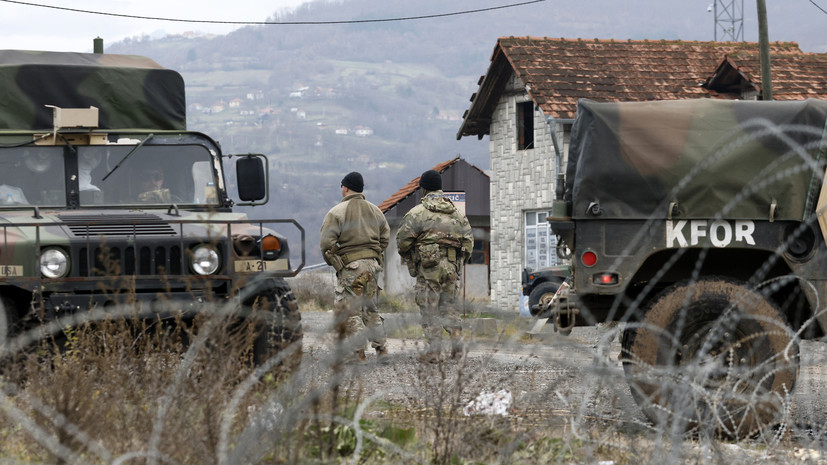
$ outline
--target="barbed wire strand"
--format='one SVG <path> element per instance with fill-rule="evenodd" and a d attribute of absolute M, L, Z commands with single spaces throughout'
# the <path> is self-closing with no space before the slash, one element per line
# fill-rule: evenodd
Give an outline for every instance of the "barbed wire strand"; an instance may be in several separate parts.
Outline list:
<path fill-rule="evenodd" d="M 209 24 L 254 25 L 322 25 L 394 22 L 428 19 L 471 14 L 528 5 L 543 2 L 547 0 L 534 0 L 492 7 L 437 14 L 401 17 L 354 20 L 308 21 L 241 21 L 207 20 L 160 17 L 124 14 L 65 7 L 13 0 L 0 0 L 2 2 L 42 8 L 53 9 L 78 13 L 99 15 L 124 18 L 173 22 Z"/>

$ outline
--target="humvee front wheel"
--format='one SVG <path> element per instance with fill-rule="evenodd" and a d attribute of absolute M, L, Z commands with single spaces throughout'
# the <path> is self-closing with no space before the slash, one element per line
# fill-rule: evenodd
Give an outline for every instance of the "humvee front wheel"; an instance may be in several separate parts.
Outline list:
<path fill-rule="evenodd" d="M 713 427 L 717 434 L 728 437 L 746 437 L 770 427 L 777 421 L 795 384 L 798 370 L 798 346 L 781 313 L 773 303 L 759 293 L 736 282 L 723 279 L 704 279 L 696 282 L 686 281 L 669 287 L 653 300 L 640 324 L 630 324 L 623 333 L 622 350 L 623 367 L 633 396 L 648 418 L 655 423 L 680 423 L 681 428 L 690 429 Z"/>
<path fill-rule="evenodd" d="M 254 324 L 255 337 L 253 341 L 253 362 L 257 367 L 267 362 L 281 353 L 282 357 L 281 361 L 277 364 L 277 368 L 280 373 L 289 374 L 298 368 L 301 362 L 303 333 L 300 314 L 295 296 L 287 283 L 282 278 L 274 279 L 274 284 L 256 295 L 248 304 L 252 306 L 252 315 L 255 319 Z"/>
<path fill-rule="evenodd" d="M 16 335 L 19 330 L 19 317 L 13 300 L 4 296 L 0 296 L 0 345 L 5 345 L 11 342 L 11 339 Z"/>
<path fill-rule="evenodd" d="M 549 316 L 545 311 L 548 304 L 553 298 L 560 286 L 560 282 L 543 282 L 531 291 L 529 298 L 529 311 L 531 315 L 535 317 L 546 318 Z"/>

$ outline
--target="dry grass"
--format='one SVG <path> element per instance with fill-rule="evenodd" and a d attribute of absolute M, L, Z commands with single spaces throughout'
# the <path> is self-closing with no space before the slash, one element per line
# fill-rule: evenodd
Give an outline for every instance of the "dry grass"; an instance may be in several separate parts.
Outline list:
<path fill-rule="evenodd" d="M 192 326 L 151 324 L 130 320 L 105 319 L 64 332 L 66 338 L 61 351 L 46 343 L 5 365 L 0 407 L 0 462 L 103 464 L 128 463 L 189 464 L 351 464 L 537 464 L 611 463 L 616 465 L 654 463 L 785 463 L 793 458 L 804 463 L 820 463 L 821 442 L 774 434 L 734 442 L 678 433 L 635 419 L 621 402 L 629 393 L 615 360 L 607 356 L 609 345 L 617 344 L 616 327 L 607 328 L 588 365 L 574 355 L 585 345 L 573 340 L 523 341 L 520 322 L 505 320 L 497 335 L 467 341 L 471 350 L 487 347 L 488 354 L 432 364 L 419 363 L 401 354 L 380 371 L 374 361 L 358 365 L 346 363 L 341 354 L 351 353 L 354 341 L 340 341 L 328 352 L 306 352 L 302 368 L 282 379 L 251 366 L 251 335 L 243 329 L 234 330 L 207 311 Z M 506 386 L 515 397 L 508 415 L 466 415 L 464 410 L 478 394 Z M 496 362 L 497 352 L 522 351 L 530 354 L 513 366 Z M 549 358 L 548 345 L 557 346 L 568 357 Z M 414 344 L 420 334 L 396 334 Z M 541 377 L 540 370 L 560 370 L 560 375 Z M 478 310 L 472 316 L 492 316 Z"/>

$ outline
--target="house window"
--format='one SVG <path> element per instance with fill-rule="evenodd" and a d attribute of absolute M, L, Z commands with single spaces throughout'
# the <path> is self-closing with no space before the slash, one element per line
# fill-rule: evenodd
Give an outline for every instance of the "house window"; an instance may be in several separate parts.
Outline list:
<path fill-rule="evenodd" d="M 525 236 L 525 268 L 536 269 L 556 265 L 558 264 L 558 259 L 556 253 L 556 237 L 552 232 L 546 219 L 552 213 L 546 209 L 542 211 L 525 211 L 525 224 L 524 228 Z"/>
<path fill-rule="evenodd" d="M 529 101 L 527 102 L 522 102 L 517 104 L 517 138 L 518 150 L 525 150 L 534 148 L 534 107 L 533 102 Z"/>
<path fill-rule="evenodd" d="M 471 257 L 470 256 L 469 264 L 473 264 L 486 265 L 489 263 L 489 258 L 488 241 L 480 239 L 475 239 L 473 243 L 473 249 Z"/>

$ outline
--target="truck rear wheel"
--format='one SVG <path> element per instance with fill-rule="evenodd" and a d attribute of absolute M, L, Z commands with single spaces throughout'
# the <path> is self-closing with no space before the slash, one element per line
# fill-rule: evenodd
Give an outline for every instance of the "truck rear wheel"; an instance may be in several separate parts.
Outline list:
<path fill-rule="evenodd" d="M 739 283 L 723 279 L 703 279 L 697 282 L 685 281 L 669 287 L 653 300 L 640 324 L 630 325 L 624 332 L 622 343 L 623 366 L 633 396 L 648 418 L 655 423 L 678 422 L 686 429 L 713 427 L 718 435 L 728 437 L 747 437 L 772 426 L 778 418 L 795 384 L 798 370 L 798 344 L 794 341 L 784 317 L 773 303 L 759 293 Z"/>

